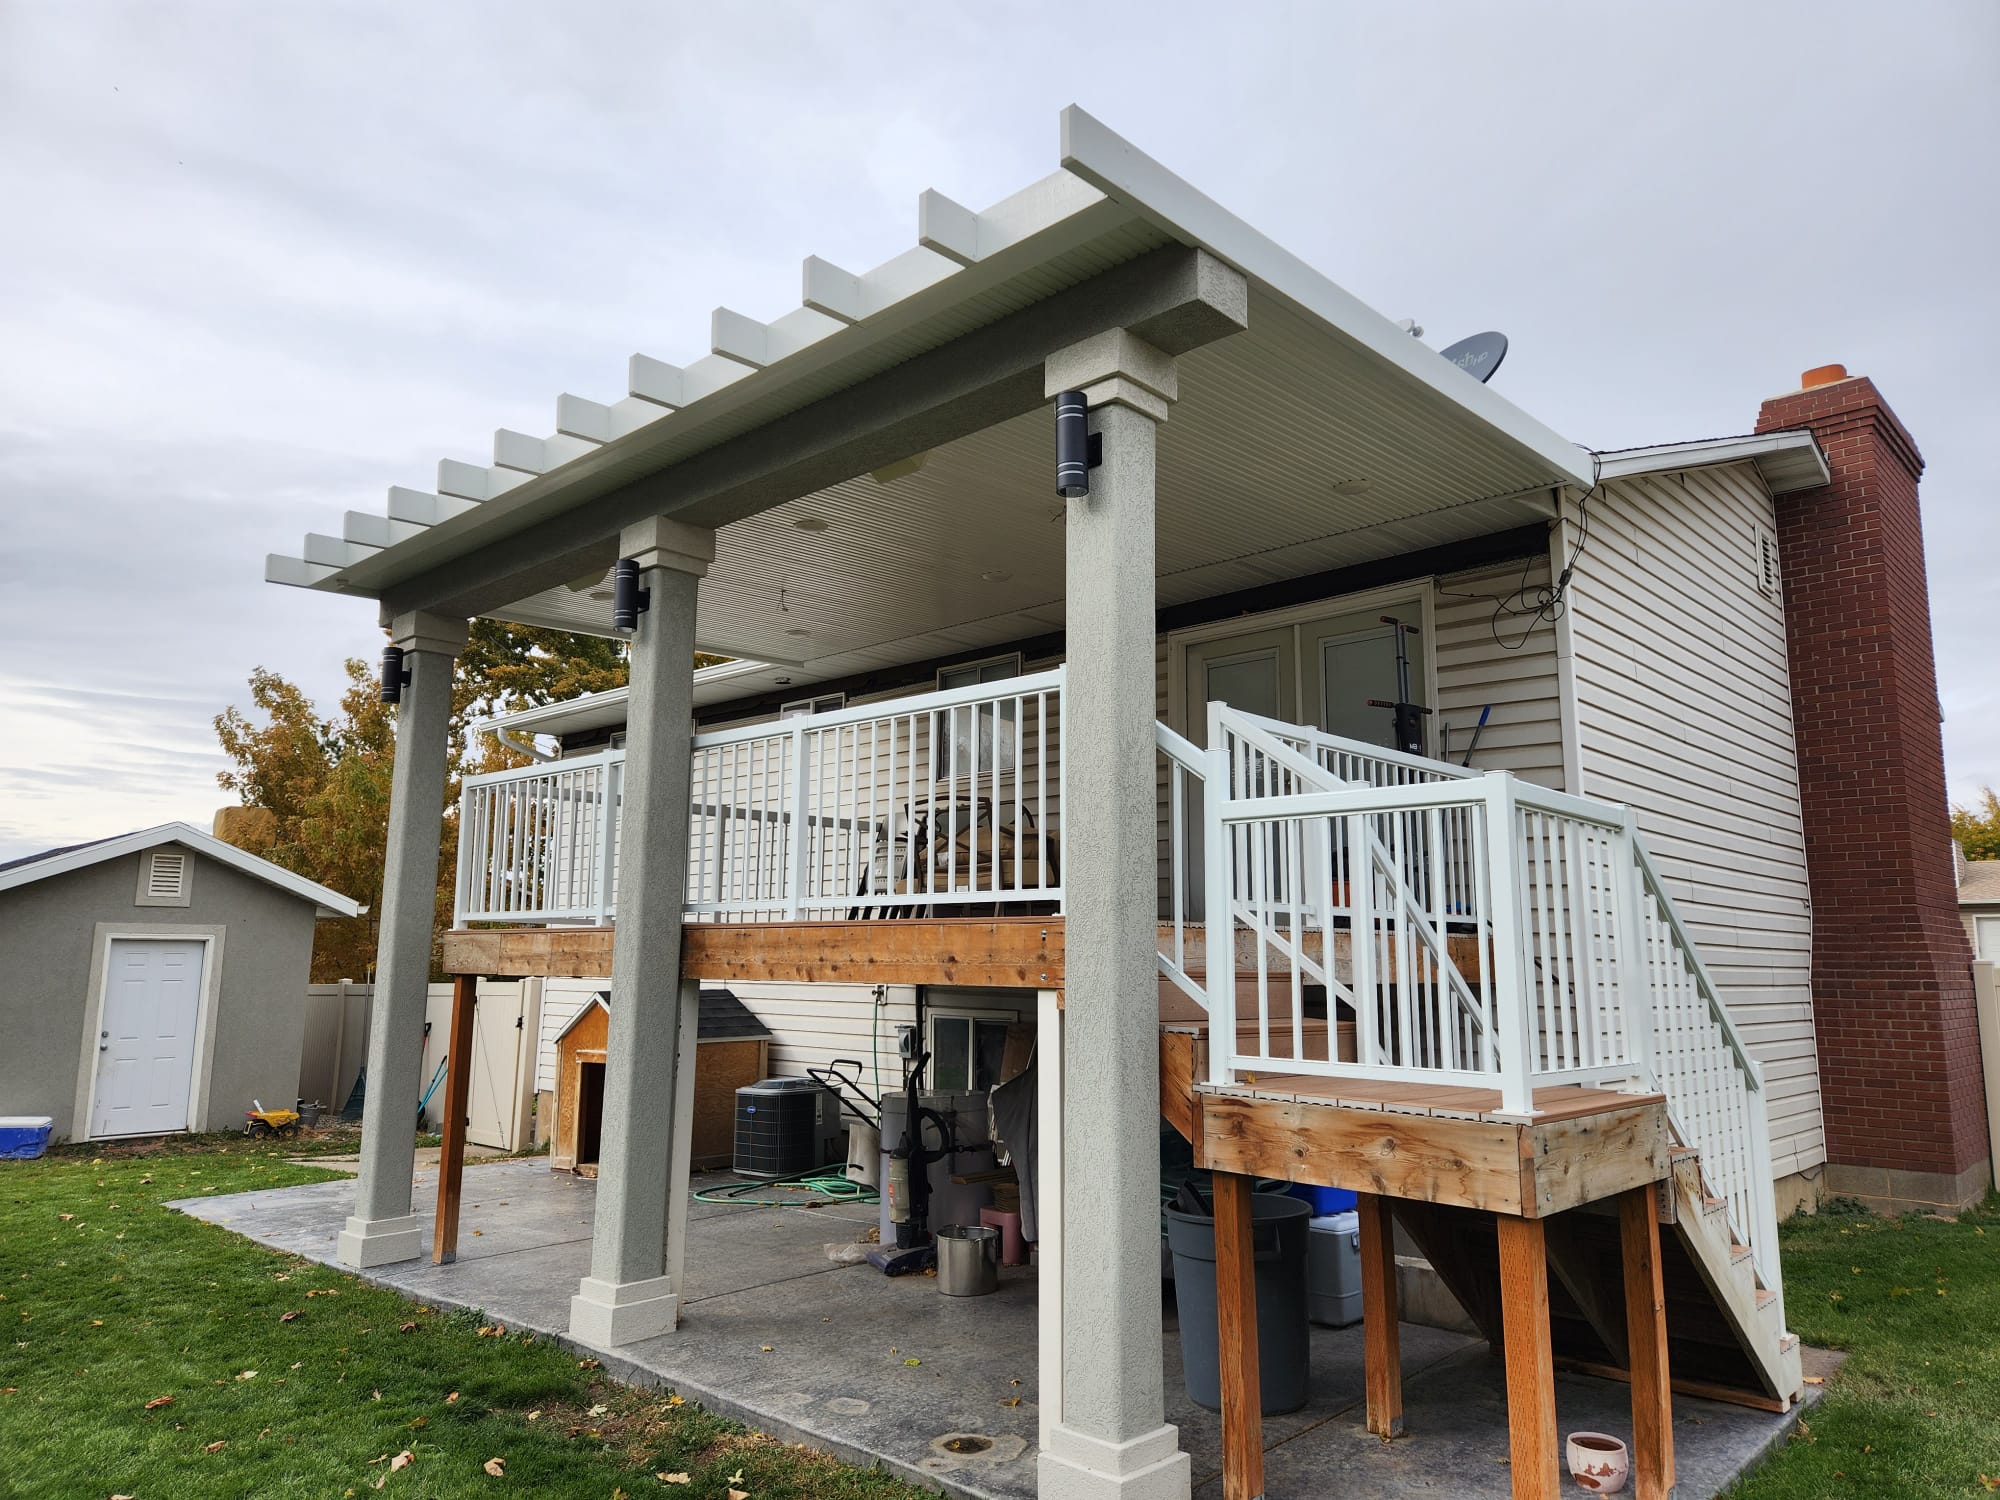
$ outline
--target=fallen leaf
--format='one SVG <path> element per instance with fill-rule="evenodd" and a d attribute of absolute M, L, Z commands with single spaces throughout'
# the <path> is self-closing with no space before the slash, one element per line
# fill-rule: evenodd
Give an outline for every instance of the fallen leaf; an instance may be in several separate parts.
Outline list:
<path fill-rule="evenodd" d="M 774 1346 L 770 1345 L 760 1346 L 762 1352 L 774 1352 Z"/>
<path fill-rule="evenodd" d="M 66 1212 L 58 1214 L 59 1220 L 66 1223 L 73 1221 L 75 1215 Z"/>
<path fill-rule="evenodd" d="M 419 1415 L 411 1421 L 409 1425 L 411 1429 L 419 1429 L 426 1425 L 429 1419 L 427 1415 Z"/>
<path fill-rule="evenodd" d="M 382 1398 L 379 1389 L 373 1389 L 371 1392 L 371 1399 L 379 1402 Z"/>
<path fill-rule="evenodd" d="M 235 1377 L 236 1381 L 242 1382 L 255 1379 L 258 1373 L 255 1369 L 247 1369 L 242 1371 Z"/>
<path fill-rule="evenodd" d="M 497 1456 L 487 1460 L 483 1466 L 485 1473 L 492 1477 L 504 1477 L 504 1471 L 505 1459 Z"/>
<path fill-rule="evenodd" d="M 578 1361 L 577 1368 L 586 1370 L 601 1368 L 601 1361 L 594 1358 L 590 1358 Z"/>
<path fill-rule="evenodd" d="M 91 1327 L 103 1327 L 105 1322 L 101 1319 L 91 1319 Z"/>
<path fill-rule="evenodd" d="M 915 1367 L 921 1365 L 921 1359 L 914 1358 L 906 1358 L 903 1363 L 909 1367 Z"/>
<path fill-rule="evenodd" d="M 534 1409 L 527 1413 L 526 1420 L 532 1422 L 538 1420 L 543 1414 L 541 1409 Z M 455 1399 L 455 1394 L 452 1399 Z"/>
<path fill-rule="evenodd" d="M 307 1290 L 305 1294 L 308 1298 L 336 1296 L 340 1294 L 337 1289 L 327 1288 L 315 1288 Z"/>
<path fill-rule="evenodd" d="M 478 1336 L 483 1338 L 504 1336 L 505 1332 L 504 1325 L 486 1325 L 478 1329 Z"/>
<path fill-rule="evenodd" d="M 1825 1384 L 1824 1377 L 1814 1376 L 1804 1376 L 1802 1378 L 1804 1383 L 1810 1385 L 1821 1385 Z"/>
<path fill-rule="evenodd" d="M 999 1402 L 1001 1406 L 1010 1408 L 1020 1406 L 1022 1402 L 1022 1398 L 1018 1396 L 1004 1399 Z"/>
<path fill-rule="evenodd" d="M 684 1472 L 659 1472 L 654 1477 L 664 1483 L 674 1485 L 686 1485 L 691 1484 L 691 1476 Z"/>
<path fill-rule="evenodd" d="M 673 1393 L 667 1397 L 666 1404 L 670 1407 L 679 1407 L 685 1404 L 685 1398 L 677 1393 Z"/>
<path fill-rule="evenodd" d="M 455 1390 L 448 1393 L 445 1399 L 446 1404 L 455 1404 L 459 1398 L 459 1393 Z"/>
<path fill-rule="evenodd" d="M 414 1453 L 406 1448 L 390 1460 L 389 1469 L 393 1472 L 409 1466 L 414 1462 Z"/>
<path fill-rule="evenodd" d="M 416 1321 L 408 1321 L 400 1325 L 399 1332 L 406 1334 L 417 1331 L 419 1326 Z"/>
<path fill-rule="evenodd" d="M 748 1492 L 734 1488 L 730 1488 L 727 1493 L 727 1500 L 751 1500 Z"/>
<path fill-rule="evenodd" d="M 588 1417 L 595 1418 L 601 1416 L 607 1412 L 608 1408 L 606 1405 L 599 1403 L 590 1407 L 586 1414 Z"/>
<path fill-rule="evenodd" d="M 282 1324 L 287 1324 L 296 1321 L 301 1315 L 300 1310 L 289 1310 L 282 1314 L 278 1321 Z"/>
<path fill-rule="evenodd" d="M 148 1411 L 155 1410 L 174 1403 L 176 1398 L 171 1395 L 165 1395 L 153 1399 L 145 1403 L 143 1409 Z"/>
<path fill-rule="evenodd" d="M 731 1474 L 726 1482 L 731 1486 L 740 1485 L 743 1481 L 743 1473 L 740 1468 Z"/>
<path fill-rule="evenodd" d="M 227 1440 L 218 1440 L 205 1446 L 203 1451 L 210 1454 L 214 1454 L 219 1452 L 227 1446 Z"/>

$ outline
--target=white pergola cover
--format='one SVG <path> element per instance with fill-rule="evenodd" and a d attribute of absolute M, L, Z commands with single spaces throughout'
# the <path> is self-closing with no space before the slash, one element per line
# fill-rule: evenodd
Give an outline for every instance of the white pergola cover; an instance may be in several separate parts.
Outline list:
<path fill-rule="evenodd" d="M 349 512 L 341 536 L 307 536 L 302 556 L 269 558 L 269 581 L 377 598 L 409 580 L 790 413 L 1146 253 L 1175 244 L 1202 249 L 1243 273 L 1250 287 L 1249 330 L 1180 357 L 1180 398 L 1160 435 L 1158 599 L 1168 606 L 1552 517 L 1554 489 L 1592 484 L 1592 459 L 1163 168 L 1074 106 L 1063 112 L 1061 170 L 978 214 L 930 191 L 919 195 L 917 247 L 860 275 L 809 256 L 803 266 L 803 304 L 767 324 L 718 308 L 707 354 L 681 367 L 635 354 L 622 397 L 603 403 L 561 395 L 551 435 L 497 432 L 492 466 L 442 461 L 436 493 L 391 488 L 386 513 Z M 699 638 L 704 649 L 794 669 L 805 682 L 991 645 L 1062 628 L 1064 588 L 1061 503 L 1053 492 L 1053 416 L 1038 411 L 719 528 L 716 562 L 701 591 Z M 609 586 L 594 576 L 486 611 L 497 618 L 609 635 Z"/>

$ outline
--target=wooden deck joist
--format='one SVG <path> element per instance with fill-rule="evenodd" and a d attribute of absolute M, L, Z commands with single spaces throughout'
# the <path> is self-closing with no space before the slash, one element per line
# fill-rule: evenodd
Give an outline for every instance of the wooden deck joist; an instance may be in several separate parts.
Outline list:
<path fill-rule="evenodd" d="M 706 981 L 946 985 L 1060 990 L 1063 984 L 1064 929 L 1061 917 L 989 918 L 688 924 L 683 933 L 682 975 Z M 442 938 L 444 966 L 448 973 L 506 977 L 604 977 L 612 972 L 613 927 L 581 928 L 454 929 Z"/>

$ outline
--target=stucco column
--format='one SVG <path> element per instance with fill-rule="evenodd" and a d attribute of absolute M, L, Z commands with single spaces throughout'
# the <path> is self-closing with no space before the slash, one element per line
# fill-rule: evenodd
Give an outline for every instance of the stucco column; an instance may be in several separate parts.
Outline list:
<path fill-rule="evenodd" d="M 1155 432 L 1176 392 L 1173 359 L 1123 330 L 1075 344 L 1047 361 L 1047 391 L 1082 390 L 1103 449 L 1086 498 L 1068 502 L 1067 531 L 1064 846 L 1067 950 L 1061 1109 L 1060 1420 L 1049 1426 L 1039 1462 L 1039 1492 L 1047 1500 L 1181 1500 L 1190 1493 L 1190 1466 L 1175 1428 L 1164 1421 L 1158 1231 L 1158 1024 L 1154 646 L 1155 642 Z"/>
<path fill-rule="evenodd" d="M 395 617 L 391 625 L 391 642 L 402 649 L 410 681 L 403 687 L 398 715 L 367 1070 L 368 1107 L 365 1113 L 356 1209 L 337 1238 L 336 1255 L 341 1264 L 360 1269 L 419 1257 L 425 1224 L 411 1209 L 416 1126 L 415 1105 L 422 1089 L 422 1035 L 431 963 L 455 658 L 468 641 L 467 621 L 418 612 Z"/>
<path fill-rule="evenodd" d="M 683 1130 L 680 1092 L 692 1086 L 691 1067 L 683 1074 L 682 1026 L 692 1022 L 695 1005 L 684 1004 L 680 969 L 689 836 L 696 603 L 698 584 L 714 554 L 714 533 L 656 517 L 625 530 L 620 555 L 637 560 L 651 602 L 633 635 L 601 1145 L 590 1272 L 571 1301 L 570 1334 L 587 1343 L 606 1348 L 656 1336 L 676 1326 L 679 1305 L 678 1268 L 668 1265 L 669 1219 L 686 1212 L 674 1193 L 676 1137 Z"/>

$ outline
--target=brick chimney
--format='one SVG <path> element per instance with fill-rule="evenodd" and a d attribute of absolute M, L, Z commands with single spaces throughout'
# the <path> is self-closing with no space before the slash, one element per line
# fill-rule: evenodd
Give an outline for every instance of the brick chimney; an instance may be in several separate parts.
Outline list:
<path fill-rule="evenodd" d="M 1764 402 L 1756 430 L 1808 429 L 1826 453 L 1831 483 L 1777 497 L 1776 515 L 1813 914 L 1812 979 L 1829 1163 L 1825 1188 L 1892 1211 L 1916 1207 L 1956 1208 L 1980 1198 L 1992 1181 L 1969 945 L 1957 910 L 1918 488 L 1924 462 L 1912 438 L 1870 380 L 1832 364 L 1805 373 L 1799 391 Z"/>

